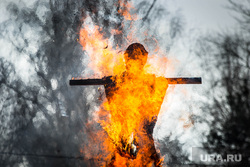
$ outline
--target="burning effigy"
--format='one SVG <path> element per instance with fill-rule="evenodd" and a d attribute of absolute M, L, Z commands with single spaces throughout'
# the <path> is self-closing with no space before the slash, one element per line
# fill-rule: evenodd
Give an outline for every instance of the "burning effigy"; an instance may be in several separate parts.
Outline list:
<path fill-rule="evenodd" d="M 153 74 L 147 73 L 143 68 L 147 61 L 148 53 L 142 44 L 138 43 L 132 43 L 126 50 L 124 54 L 125 64 L 125 70 L 118 75 L 102 78 L 104 79 L 84 80 L 74 79 L 70 81 L 70 85 L 104 85 L 107 101 L 103 103 L 103 109 L 97 112 L 99 116 L 107 115 L 101 119 L 100 118 L 99 122 L 107 135 L 106 141 L 104 142 L 107 146 L 105 151 L 109 151 L 112 154 L 107 166 L 147 166 L 151 164 L 155 166 L 161 166 L 161 159 L 159 153 L 157 153 L 154 143 L 153 134 L 153 130 L 169 83 L 171 80 L 170 84 L 201 83 L 201 78 L 191 78 L 167 79 L 163 77 L 157 77 Z"/>
<path fill-rule="evenodd" d="M 153 129 L 156 122 L 159 111 L 168 86 L 167 80 L 165 78 L 157 77 L 154 75 L 145 73 L 143 68 L 146 63 L 148 54 L 143 45 L 136 43 L 132 43 L 126 50 L 124 55 L 125 59 L 126 69 L 121 75 L 110 78 L 113 82 L 113 84 L 106 84 L 105 87 L 106 96 L 108 100 L 104 105 L 105 110 L 110 110 L 110 119 L 100 122 L 107 133 L 112 143 L 115 147 L 114 153 L 110 165 L 112 166 L 116 166 L 120 164 L 125 160 L 126 164 L 137 166 L 144 166 L 153 162 L 155 166 L 160 166 L 160 158 L 156 151 L 153 138 Z M 133 162 L 128 160 L 133 159 Z"/>
<path fill-rule="evenodd" d="M 100 165 L 105 166 L 161 166 L 163 159 L 160 155 L 159 150 L 156 149 L 153 137 L 153 131 L 159 113 L 169 84 L 201 84 L 201 78 L 167 78 L 150 73 L 151 65 L 147 64 L 148 56 L 148 52 L 142 44 L 138 42 L 131 42 L 124 52 L 119 51 L 119 46 L 115 47 L 110 41 L 104 38 L 101 32 L 101 28 L 94 25 L 89 25 L 85 24 L 80 32 L 80 43 L 90 58 L 89 67 L 99 76 L 91 76 L 92 79 L 72 78 L 69 85 L 103 85 L 105 90 L 106 97 L 101 106 L 95 113 L 95 121 L 103 128 L 96 133 L 92 140 L 91 148 L 99 145 L 96 155 L 101 162 Z M 89 149 L 83 153 L 87 156 L 92 153 Z M 125 14 L 130 16 L 126 11 Z"/>

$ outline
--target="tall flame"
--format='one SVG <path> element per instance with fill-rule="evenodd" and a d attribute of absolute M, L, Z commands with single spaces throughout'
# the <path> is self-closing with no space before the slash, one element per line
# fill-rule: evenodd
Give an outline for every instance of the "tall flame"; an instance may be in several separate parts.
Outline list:
<path fill-rule="evenodd" d="M 131 62 L 129 71 L 125 68 L 124 54 L 120 52 L 118 47 L 111 47 L 114 45 L 109 40 L 105 39 L 100 31 L 101 27 L 85 24 L 84 25 L 80 32 L 80 43 L 90 58 L 89 67 L 100 77 L 109 76 L 113 76 L 112 79 L 116 86 L 114 90 L 112 90 L 112 96 L 108 97 L 108 101 L 104 101 L 100 110 L 96 112 L 98 117 L 98 121 L 104 130 L 106 134 L 97 135 L 93 138 L 103 144 L 100 151 L 102 154 L 100 158 L 108 162 L 112 162 L 111 158 L 115 157 L 113 164 L 115 166 L 146 166 L 154 163 L 152 157 L 152 152 L 154 152 L 154 143 L 151 132 L 148 132 L 153 121 L 154 123 L 160 110 L 168 85 L 167 81 L 162 77 L 157 77 L 154 75 L 147 72 L 155 68 L 148 63 L 144 69 L 138 69 L 138 62 L 134 61 Z M 137 154 L 134 158 L 126 157 L 126 151 L 129 148 L 138 150 Z M 127 10 L 120 9 L 118 12 L 123 14 L 128 21 L 133 18 Z M 160 62 L 165 64 L 166 60 Z M 116 33 L 116 30 L 111 31 Z"/>
<path fill-rule="evenodd" d="M 151 158 L 150 158 L 154 144 L 152 140 L 149 135 L 148 128 L 149 124 L 154 121 L 155 118 L 158 114 L 168 85 L 164 78 L 157 78 L 153 75 L 147 74 L 143 72 L 136 75 L 120 76 L 116 79 L 116 83 L 118 88 L 114 93 L 111 99 L 103 104 L 105 111 L 99 111 L 102 112 L 106 112 L 106 110 L 110 111 L 110 116 L 108 119 L 100 121 L 102 126 L 108 134 L 110 142 L 115 147 L 112 149 L 123 148 L 123 142 L 130 143 L 134 140 L 138 143 L 139 149 L 138 155 L 134 161 L 128 161 L 127 164 L 134 166 L 143 166 L 153 162 Z M 121 156 L 120 159 L 116 158 L 116 161 L 124 161 Z"/>

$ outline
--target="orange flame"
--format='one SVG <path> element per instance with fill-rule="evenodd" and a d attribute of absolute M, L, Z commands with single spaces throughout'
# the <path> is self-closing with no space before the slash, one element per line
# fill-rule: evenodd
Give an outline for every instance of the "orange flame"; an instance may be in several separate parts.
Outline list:
<path fill-rule="evenodd" d="M 81 29 L 80 34 L 80 43 L 83 47 L 83 49 L 87 51 L 90 58 L 90 60 L 89 67 L 94 70 L 95 73 L 101 77 L 105 76 L 106 75 L 115 75 L 121 73 L 121 72 L 124 68 L 123 57 L 122 53 L 119 53 L 115 50 L 111 48 L 112 44 L 108 41 L 104 39 L 102 35 L 99 31 L 99 27 L 95 26 L 92 28 L 87 25 L 83 25 L 85 29 Z"/>
<path fill-rule="evenodd" d="M 131 2 L 126 2 L 126 3 L 122 1 L 119 1 L 120 5 L 120 9 L 118 10 L 118 14 L 119 12 L 123 17 L 124 15 L 125 20 L 137 20 L 137 15 L 133 14 L 135 15 L 131 14 L 131 9 L 135 9 L 134 8 Z"/>
<path fill-rule="evenodd" d="M 118 89 L 114 94 L 111 99 L 103 104 L 105 110 L 110 111 L 110 117 L 105 120 L 100 120 L 102 126 L 108 135 L 112 145 L 116 148 L 123 148 L 122 142 L 130 143 L 134 140 L 137 141 L 140 148 L 137 156 L 135 160 L 127 163 L 133 166 L 141 166 L 151 163 L 152 159 L 150 158 L 153 146 L 153 141 L 148 135 L 147 128 L 145 128 L 158 114 L 167 88 L 168 86 L 167 81 L 163 78 L 157 78 L 153 75 L 147 74 L 143 72 L 135 75 L 119 76 L 116 78 L 116 82 Z M 99 112 L 105 112 L 104 110 Z M 119 161 L 120 159 L 116 160 Z"/>
<path fill-rule="evenodd" d="M 143 70 L 138 68 L 142 65 L 136 61 L 131 61 L 129 70 L 125 65 L 124 54 L 118 52 L 118 47 L 114 48 L 111 42 L 103 38 L 103 36 L 100 32 L 100 27 L 84 24 L 80 32 L 80 43 L 87 52 L 90 59 L 89 67 L 100 77 L 109 76 L 113 75 L 112 79 L 116 86 L 111 95 L 107 96 L 108 100 L 103 102 L 102 107 L 97 113 L 99 122 L 106 133 L 101 135 L 96 135 L 92 138 L 103 144 L 100 151 L 103 155 L 99 158 L 111 163 L 115 166 L 147 166 L 153 163 L 152 155 L 155 151 L 153 138 L 151 133 L 147 132 L 148 128 L 152 122 L 154 122 L 160 110 L 168 85 L 168 84 L 164 77 L 158 77 L 148 72 L 156 68 L 148 64 Z M 118 12 L 125 16 L 125 19 L 131 20 L 132 17 L 127 10 L 119 10 Z M 134 149 L 138 150 L 136 156 L 131 158 L 127 153 L 130 153 Z M 164 61 L 160 61 L 160 63 L 166 63 L 166 58 Z M 112 33 L 118 33 L 115 29 Z M 89 152 L 85 152 L 85 154 L 90 154 Z M 111 158 L 115 156 L 115 160 Z M 142 55 L 136 55 L 139 57 Z"/>

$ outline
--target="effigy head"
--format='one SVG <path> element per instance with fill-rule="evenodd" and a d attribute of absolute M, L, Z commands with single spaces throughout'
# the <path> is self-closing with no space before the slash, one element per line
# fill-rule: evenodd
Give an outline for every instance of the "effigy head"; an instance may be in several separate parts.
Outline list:
<path fill-rule="evenodd" d="M 133 69 L 142 70 L 147 61 L 148 53 L 142 44 L 138 43 L 134 43 L 130 45 L 129 45 L 124 54 L 126 66 L 126 69 L 129 70 Z"/>

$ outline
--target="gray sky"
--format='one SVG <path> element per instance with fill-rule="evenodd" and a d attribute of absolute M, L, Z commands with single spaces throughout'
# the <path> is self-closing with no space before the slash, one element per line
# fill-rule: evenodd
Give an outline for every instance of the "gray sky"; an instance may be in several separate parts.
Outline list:
<path fill-rule="evenodd" d="M 229 4 L 227 0 L 167 0 L 169 1 L 165 1 L 169 10 L 175 10 L 180 9 L 186 21 L 188 28 L 200 28 L 206 31 L 214 30 L 218 30 L 226 28 L 234 28 L 235 21 L 232 17 L 232 12 L 231 12 L 225 7 L 229 5 Z"/>

